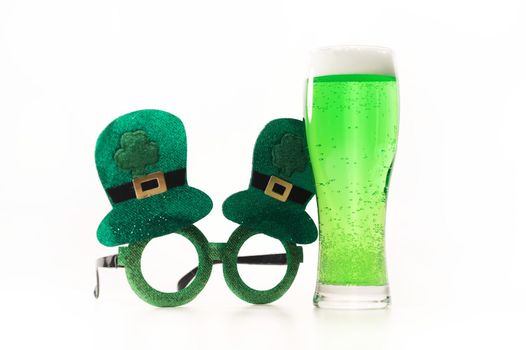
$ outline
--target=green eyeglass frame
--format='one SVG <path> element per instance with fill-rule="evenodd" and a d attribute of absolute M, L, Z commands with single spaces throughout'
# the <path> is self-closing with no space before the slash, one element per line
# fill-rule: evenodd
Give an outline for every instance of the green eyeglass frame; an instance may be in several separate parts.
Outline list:
<path fill-rule="evenodd" d="M 193 300 L 204 288 L 211 274 L 213 264 L 222 263 L 224 277 L 228 287 L 241 299 L 252 304 L 263 304 L 270 303 L 280 298 L 289 289 L 295 278 L 300 264 L 303 260 L 303 248 L 291 242 L 280 240 L 285 250 L 285 254 L 278 254 L 238 257 L 241 248 L 245 242 L 253 236 L 260 233 L 251 229 L 244 225 L 240 225 L 232 234 L 227 243 L 219 243 L 209 242 L 201 231 L 196 226 L 191 225 L 176 232 L 190 241 L 196 249 L 198 256 L 198 267 L 192 270 L 179 281 L 177 292 L 161 292 L 150 286 L 144 277 L 141 268 L 142 253 L 150 240 L 130 244 L 119 248 L 118 255 L 109 256 L 97 260 L 97 283 L 94 293 L 97 298 L 99 294 L 99 267 L 123 267 L 132 290 L 143 300 L 152 305 L 162 307 L 173 307 L 183 305 Z M 238 264 L 287 265 L 286 273 L 281 281 L 271 289 L 265 290 L 257 290 L 250 287 L 242 280 L 238 270 Z"/>

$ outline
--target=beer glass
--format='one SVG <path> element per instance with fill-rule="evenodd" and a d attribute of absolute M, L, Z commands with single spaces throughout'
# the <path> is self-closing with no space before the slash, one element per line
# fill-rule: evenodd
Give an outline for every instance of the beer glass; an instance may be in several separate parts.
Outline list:
<path fill-rule="evenodd" d="M 306 129 L 308 148 L 314 172 L 318 206 L 320 237 L 318 275 L 314 301 L 316 306 L 324 308 L 374 309 L 388 307 L 390 300 L 384 249 L 384 226 L 389 180 L 396 151 L 399 119 L 398 89 L 391 50 L 385 48 L 361 46 L 342 46 L 316 49 L 312 52 L 306 97 Z"/>

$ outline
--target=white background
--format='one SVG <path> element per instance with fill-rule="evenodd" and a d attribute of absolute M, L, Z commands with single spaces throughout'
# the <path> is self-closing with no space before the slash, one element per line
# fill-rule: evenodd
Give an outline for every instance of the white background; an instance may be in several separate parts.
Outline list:
<path fill-rule="evenodd" d="M 260 349 L 425 349 L 524 348 L 526 276 L 525 182 L 526 6 L 522 0 L 480 1 L 201 1 L 1 1 L 0 5 L 1 231 L 0 348 L 97 349 L 171 348 Z M 99 222 L 110 209 L 95 169 L 93 153 L 97 136 L 112 119 L 136 109 L 157 108 L 176 114 L 186 123 L 189 146 L 189 183 L 207 192 L 215 200 L 213 212 L 197 224 L 211 241 L 225 241 L 236 225 L 221 217 L 221 203 L 229 194 L 247 187 L 254 140 L 266 121 L 278 117 L 302 117 L 303 89 L 309 48 L 331 44 L 370 44 L 388 46 L 395 50 L 401 95 L 401 124 L 397 159 L 392 178 L 387 223 L 387 253 L 393 304 L 389 311 L 341 312 L 314 309 L 311 301 L 316 277 L 317 243 L 305 247 L 305 260 L 289 293 L 270 306 L 251 306 L 236 298 L 225 285 L 220 268 L 216 267 L 204 292 L 193 302 L 181 308 L 159 309 L 144 303 L 129 289 L 123 271 L 103 271 L 103 294 L 98 301 L 92 297 L 94 258 L 116 251 L 99 245 L 95 233 Z M 307 210 L 316 217 L 314 201 Z"/>

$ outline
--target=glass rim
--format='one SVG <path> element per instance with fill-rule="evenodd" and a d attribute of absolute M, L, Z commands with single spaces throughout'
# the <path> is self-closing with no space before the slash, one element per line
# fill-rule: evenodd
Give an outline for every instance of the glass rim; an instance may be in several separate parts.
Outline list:
<path fill-rule="evenodd" d="M 341 45 L 326 45 L 313 48 L 308 53 L 312 54 L 319 51 L 335 51 L 342 50 L 361 49 L 366 50 L 364 49 L 383 51 L 388 52 L 392 55 L 394 55 L 394 50 L 388 47 L 379 45 L 351 44 L 343 44 Z"/>

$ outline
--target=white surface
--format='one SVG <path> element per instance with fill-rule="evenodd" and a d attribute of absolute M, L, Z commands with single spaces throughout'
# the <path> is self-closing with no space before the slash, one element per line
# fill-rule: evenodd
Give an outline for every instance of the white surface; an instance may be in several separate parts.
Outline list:
<path fill-rule="evenodd" d="M 311 53 L 310 69 L 310 76 L 319 76 L 343 74 L 364 74 L 395 75 L 395 69 L 393 61 L 393 54 L 391 50 L 383 47 L 363 46 L 333 46 L 314 49 Z"/>
<path fill-rule="evenodd" d="M 524 1 L 360 1 L 267 1 L 259 3 L 242 1 L 174 2 L 98 1 L 1 1 L 0 6 L 0 45 L 1 191 L 2 275 L 0 293 L 1 349 L 207 349 L 514 349 L 524 348 L 526 269 L 525 181 L 526 169 L 525 107 L 526 85 L 524 34 L 526 30 Z M 249 306 L 235 297 L 224 284 L 219 266 L 215 268 L 208 286 L 195 301 L 180 309 L 157 309 L 143 303 L 130 290 L 122 271 L 104 271 L 101 300 L 92 298 L 94 258 L 116 251 L 98 244 L 94 231 L 110 207 L 97 178 L 93 157 L 96 136 L 113 118 L 140 108 L 162 108 L 183 118 L 189 140 L 189 183 L 211 195 L 215 205 L 211 215 L 197 224 L 211 241 L 225 241 L 235 225 L 221 216 L 221 202 L 230 194 L 248 185 L 253 142 L 263 125 L 272 118 L 303 115 L 302 99 L 309 51 L 316 47 L 337 44 L 369 44 L 394 48 L 401 94 L 401 122 L 398 152 L 390 189 L 387 224 L 387 252 L 393 308 L 388 312 L 335 312 L 314 310 L 311 303 L 316 277 L 317 245 L 305 246 L 305 260 L 289 293 L 271 306 Z M 315 203 L 307 209 L 315 217 Z"/>

